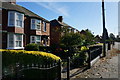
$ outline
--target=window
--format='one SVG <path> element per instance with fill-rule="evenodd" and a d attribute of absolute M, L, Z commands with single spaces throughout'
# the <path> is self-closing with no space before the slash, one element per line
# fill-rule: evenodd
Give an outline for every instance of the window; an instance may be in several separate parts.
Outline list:
<path fill-rule="evenodd" d="M 10 26 L 14 26 L 15 24 L 15 13 L 11 11 L 11 12 L 8 13 L 9 19 L 8 17 L 8 21 L 9 23 L 8 22 L 9 25 Z"/>
<path fill-rule="evenodd" d="M 16 26 L 21 27 L 23 27 L 23 15 L 22 14 L 17 12 L 16 15 Z"/>
<path fill-rule="evenodd" d="M 23 47 L 23 35 L 21 34 L 17 34 L 9 33 L 8 36 L 8 49 L 17 49 L 18 47 L 18 49 Z"/>
<path fill-rule="evenodd" d="M 31 29 L 40 30 L 41 28 L 41 21 L 37 19 L 31 19 Z"/>
<path fill-rule="evenodd" d="M 9 47 L 14 47 L 14 35 L 13 34 L 9 34 Z"/>
<path fill-rule="evenodd" d="M 15 35 L 16 38 L 15 43 L 16 43 L 15 47 L 22 47 L 22 35 Z"/>
<path fill-rule="evenodd" d="M 44 28 L 43 26 L 44 30 L 43 28 L 44 32 L 46 32 L 46 22 L 43 22 L 43 23 Z"/>
<path fill-rule="evenodd" d="M 31 40 L 30 38 L 31 42 L 31 43 L 35 43 L 40 45 L 41 40 L 41 36 L 31 36 Z"/>
<path fill-rule="evenodd" d="M 9 11 L 8 14 L 8 26 L 23 27 L 24 25 L 24 14 L 17 12 L 13 11 Z"/>
<path fill-rule="evenodd" d="M 31 43 L 35 43 L 35 36 L 31 36 Z"/>

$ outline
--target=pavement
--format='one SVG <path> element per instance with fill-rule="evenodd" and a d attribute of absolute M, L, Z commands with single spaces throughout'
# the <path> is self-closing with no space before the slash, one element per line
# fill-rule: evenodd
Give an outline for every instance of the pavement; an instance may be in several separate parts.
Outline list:
<path fill-rule="evenodd" d="M 117 49 L 119 49 L 120 51 L 120 42 L 115 42 L 114 48 Z"/>
<path fill-rule="evenodd" d="M 71 78 L 118 78 L 118 55 L 113 55 L 115 56 L 109 57 L 107 55 L 107 58 L 103 58 L 101 59 L 92 66 L 91 69 L 89 69 L 85 71 L 84 72 L 77 75 Z"/>
<path fill-rule="evenodd" d="M 79 73 L 73 76 L 72 75 L 70 80 L 81 80 L 83 78 L 90 78 L 88 79 L 93 78 L 95 79 L 96 78 L 110 78 L 108 79 L 113 78 L 115 78 L 112 80 L 117 80 L 119 76 L 118 74 L 120 74 L 120 71 L 118 71 L 119 69 L 118 68 L 118 64 L 120 64 L 120 61 L 118 59 L 120 58 L 118 58 L 120 55 L 120 50 L 117 49 L 120 49 L 119 47 L 120 43 L 115 43 L 115 44 L 112 48 L 112 49 L 107 52 L 107 56 L 103 58 L 100 58 L 91 68 L 86 70 L 83 72 L 78 68 L 72 71 L 71 69 L 71 75 L 77 72 L 78 70 L 79 72 Z"/>

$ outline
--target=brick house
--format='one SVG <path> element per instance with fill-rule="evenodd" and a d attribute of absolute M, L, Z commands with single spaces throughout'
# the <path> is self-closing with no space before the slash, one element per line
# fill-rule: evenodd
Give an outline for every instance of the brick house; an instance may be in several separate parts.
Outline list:
<path fill-rule="evenodd" d="M 60 38 L 67 32 L 80 33 L 79 30 L 76 29 L 72 27 L 64 22 L 63 23 L 63 18 L 64 17 L 60 16 L 59 15 L 58 20 L 56 19 L 50 21 L 50 37 L 51 41 L 50 39 L 50 45 L 56 45 L 54 44 L 59 45 L 60 41 Z"/>
<path fill-rule="evenodd" d="M 45 46 L 49 46 L 50 44 L 50 22 L 47 20 L 43 18 L 29 10 L 23 7 L 18 5 L 14 2 L 14 3 L 7 2 L 3 2 L 2 5 L 2 28 L 0 32 L 2 33 L 2 48 L 5 49 L 24 49 L 25 45 L 29 44 L 30 43 L 34 43 Z"/>

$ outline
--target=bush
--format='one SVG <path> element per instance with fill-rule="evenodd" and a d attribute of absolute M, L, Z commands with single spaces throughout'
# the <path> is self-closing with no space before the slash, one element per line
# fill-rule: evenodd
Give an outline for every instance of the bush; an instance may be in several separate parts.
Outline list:
<path fill-rule="evenodd" d="M 31 44 L 27 44 L 25 47 L 25 50 L 30 51 L 39 51 L 39 45 L 34 43 L 29 43 Z"/>
<path fill-rule="evenodd" d="M 39 51 L 48 52 L 52 52 L 51 48 L 48 46 L 39 46 Z"/>
<path fill-rule="evenodd" d="M 90 48 L 85 47 L 87 46 L 82 46 L 81 49 L 81 51 L 85 51 L 89 49 Z"/>
<path fill-rule="evenodd" d="M 58 61 L 60 58 L 50 53 L 36 51 L 32 51 L 18 50 L 2 50 L 1 48 L 0 52 L 2 52 L 3 61 L 3 65 L 5 66 L 17 63 L 18 62 L 22 64 L 33 64 L 31 63 L 40 64 L 50 64 L 54 62 L 54 61 Z"/>
<path fill-rule="evenodd" d="M 84 65 L 85 61 L 87 61 L 88 55 L 87 57 L 87 52 L 85 52 L 85 50 L 82 51 L 76 54 L 74 54 L 71 61 L 71 65 L 74 67 L 79 67 Z"/>
<path fill-rule="evenodd" d="M 34 64 L 45 65 L 49 65 L 55 63 L 53 62 L 58 62 L 60 59 L 60 57 L 58 57 L 50 53 L 36 51 L 32 51 L 18 50 L 10 50 L 0 49 L 0 52 L 2 52 L 2 60 L 3 58 L 2 62 L 3 61 L 2 65 L 4 75 L 6 73 L 4 72 L 6 69 L 8 73 L 12 71 L 11 68 L 12 66 L 15 70 L 16 63 L 19 63 L 23 65 L 29 65 L 27 64 L 31 65 Z M 27 78 L 27 75 L 33 75 L 33 73 L 34 71 L 34 74 L 36 74 L 39 72 L 35 72 L 38 70 L 31 71 L 33 70 L 29 70 L 26 72 L 27 71 L 23 72 L 25 71 L 22 72 L 26 75 Z M 43 72 L 47 73 L 47 71 L 40 71 L 42 77 L 43 76 L 45 77 L 46 74 L 42 74 Z M 56 75 L 56 73 L 51 73 L 54 72 L 50 70 L 51 75 Z M 51 77 L 53 78 L 55 76 L 48 76 L 48 77 L 52 78 Z M 29 76 L 30 78 L 38 75 L 34 75 L 35 76 Z M 32 74 L 27 74 L 27 73 L 31 73 Z M 39 78 L 41 78 L 40 76 Z"/>

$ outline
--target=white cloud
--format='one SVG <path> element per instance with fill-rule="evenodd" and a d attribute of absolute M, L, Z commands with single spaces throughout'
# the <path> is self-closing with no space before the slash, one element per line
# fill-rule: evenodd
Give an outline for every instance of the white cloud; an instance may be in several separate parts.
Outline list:
<path fill-rule="evenodd" d="M 40 3 L 35 3 L 37 4 L 52 11 L 58 14 L 63 15 L 67 17 L 69 16 L 68 11 L 69 10 L 65 7 L 67 6 L 61 6 L 54 2 L 48 2 L 42 3 L 44 2 L 38 2 Z"/>

